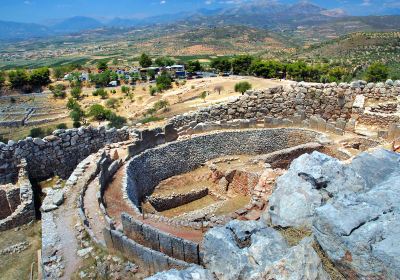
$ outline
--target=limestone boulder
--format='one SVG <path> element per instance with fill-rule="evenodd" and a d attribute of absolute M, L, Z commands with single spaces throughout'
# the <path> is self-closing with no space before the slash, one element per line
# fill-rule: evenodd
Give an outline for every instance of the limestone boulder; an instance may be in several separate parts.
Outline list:
<path fill-rule="evenodd" d="M 321 260 L 318 255 L 312 247 L 313 239 L 310 237 L 302 240 L 299 245 L 292 247 L 283 258 L 275 262 L 270 266 L 266 267 L 266 269 L 260 273 L 254 275 L 250 278 L 251 280 L 266 279 L 285 280 L 290 279 L 316 279 L 320 280 L 331 279 L 324 269 Z"/>
<path fill-rule="evenodd" d="M 199 266 L 193 265 L 186 269 L 181 271 L 174 269 L 158 273 L 151 277 L 145 279 L 148 280 L 213 280 L 215 279 L 209 271 Z"/>
<path fill-rule="evenodd" d="M 219 280 L 254 279 L 281 279 L 330 279 L 322 267 L 321 261 L 316 253 L 311 246 L 312 242 L 310 238 L 302 242 L 298 246 L 290 247 L 279 232 L 267 226 L 261 222 L 251 221 L 239 221 L 235 220 L 222 227 L 214 228 L 207 232 L 203 241 L 203 260 L 205 267 Z"/>
<path fill-rule="evenodd" d="M 333 158 L 318 152 L 314 152 L 310 154 L 304 154 L 292 162 L 287 172 L 277 179 L 275 189 L 269 200 L 269 207 L 263 218 L 274 225 L 286 227 L 290 226 L 311 228 L 312 223 L 316 208 L 321 206 L 336 195 L 357 192 L 366 189 L 366 182 L 350 167 Z"/>
<path fill-rule="evenodd" d="M 400 155 L 395 153 L 382 150 L 377 150 L 370 154 L 365 153 L 354 159 L 351 165 L 361 173 L 368 183 L 369 190 L 362 192 L 357 192 L 331 200 L 325 205 L 316 209 L 316 213 L 313 224 L 313 231 L 317 240 L 327 255 L 339 268 L 344 275 L 349 278 L 370 279 L 400 279 L 400 247 L 398 241 L 400 237 L 400 197 L 398 193 L 400 188 Z"/>

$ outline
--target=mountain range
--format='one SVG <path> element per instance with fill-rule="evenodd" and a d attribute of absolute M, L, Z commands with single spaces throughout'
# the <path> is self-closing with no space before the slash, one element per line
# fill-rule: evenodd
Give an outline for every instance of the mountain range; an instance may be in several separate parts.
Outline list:
<path fill-rule="evenodd" d="M 354 18 L 340 9 L 329 10 L 307 2 L 300 2 L 293 4 L 284 4 L 273 1 L 260 0 L 255 2 L 245 2 L 230 8 L 222 9 L 203 9 L 192 12 L 160 15 L 141 19 L 133 18 L 115 18 L 106 21 L 82 16 L 69 18 L 48 24 L 21 23 L 4 21 L 0 21 L 0 40 L 4 41 L 19 40 L 77 33 L 86 30 L 91 30 L 113 28 L 136 28 L 155 25 L 176 24 L 198 26 L 242 25 L 282 32 L 285 31 L 297 30 L 299 27 L 304 28 L 313 28 L 337 23 L 339 21 L 347 21 L 351 22 Z M 357 17 L 358 21 L 365 17 Z"/>

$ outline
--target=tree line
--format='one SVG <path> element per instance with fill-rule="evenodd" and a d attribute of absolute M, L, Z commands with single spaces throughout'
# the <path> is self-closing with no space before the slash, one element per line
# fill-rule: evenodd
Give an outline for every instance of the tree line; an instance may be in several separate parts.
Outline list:
<path fill-rule="evenodd" d="M 211 60 L 210 67 L 220 72 L 228 72 L 237 75 L 252 75 L 258 77 L 266 78 L 289 79 L 297 81 L 316 82 L 326 83 L 333 82 L 349 82 L 355 78 L 353 71 L 345 67 L 336 65 L 332 65 L 328 63 L 322 64 L 308 64 L 303 61 L 297 61 L 285 63 L 275 60 L 265 60 L 248 55 L 242 55 L 231 58 L 227 57 L 219 57 Z M 388 67 L 380 63 L 372 63 L 365 71 L 363 78 L 369 82 L 385 81 L 389 76 L 389 71 Z"/>

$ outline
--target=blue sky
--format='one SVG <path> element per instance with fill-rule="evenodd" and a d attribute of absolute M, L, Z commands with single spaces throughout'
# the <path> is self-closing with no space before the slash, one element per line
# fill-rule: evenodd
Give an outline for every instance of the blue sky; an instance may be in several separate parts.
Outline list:
<path fill-rule="evenodd" d="M 196 10 L 202 8 L 220 8 L 232 6 L 239 2 L 252 1 L 259 1 L 257 0 L 117 0 L 115 1 L 105 0 L 0 0 L 0 20 L 28 22 L 43 22 L 47 20 L 65 18 L 75 16 L 87 16 L 105 19 L 115 17 L 143 17 L 167 13 Z M 326 1 L 316 0 L 312 2 L 326 8 L 341 8 L 345 10 L 350 14 L 358 15 L 381 14 L 400 14 L 400 0 L 340 0 Z M 285 0 L 279 0 L 283 3 L 293 3 L 297 1 Z"/>

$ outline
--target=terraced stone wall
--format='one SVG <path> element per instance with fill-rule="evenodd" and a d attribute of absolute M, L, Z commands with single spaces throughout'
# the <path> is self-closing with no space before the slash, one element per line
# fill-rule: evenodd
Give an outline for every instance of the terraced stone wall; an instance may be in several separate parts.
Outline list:
<path fill-rule="evenodd" d="M 330 84 L 308 83 L 296 83 L 286 86 L 280 86 L 266 90 L 248 91 L 242 96 L 232 101 L 225 104 L 214 105 L 195 112 L 183 114 L 172 119 L 171 122 L 175 127 L 182 127 L 192 124 L 201 123 L 213 121 L 243 119 L 262 119 L 266 117 L 285 118 L 299 117 L 303 119 L 308 119 L 313 116 L 317 116 L 322 118 L 328 122 L 346 121 L 352 118 L 357 118 L 359 111 L 358 104 L 354 104 L 357 95 L 363 96 L 366 101 L 388 101 L 395 100 L 400 93 L 400 81 L 373 84 L 362 81 L 358 81 L 350 84 L 344 83 L 338 84 L 334 83 Z"/>
<path fill-rule="evenodd" d="M 6 144 L 0 142 L 0 183 L 8 183 L 16 180 L 18 173 L 18 165 L 23 157 L 27 162 L 27 171 L 31 179 L 39 179 L 57 175 L 63 178 L 67 178 L 78 163 L 92 153 L 96 152 L 107 144 L 125 141 L 130 138 L 130 132 L 127 128 L 106 130 L 104 127 L 96 128 L 91 127 L 83 128 L 78 129 L 56 130 L 53 134 L 42 139 L 29 137 L 18 142 L 10 141 Z"/>

